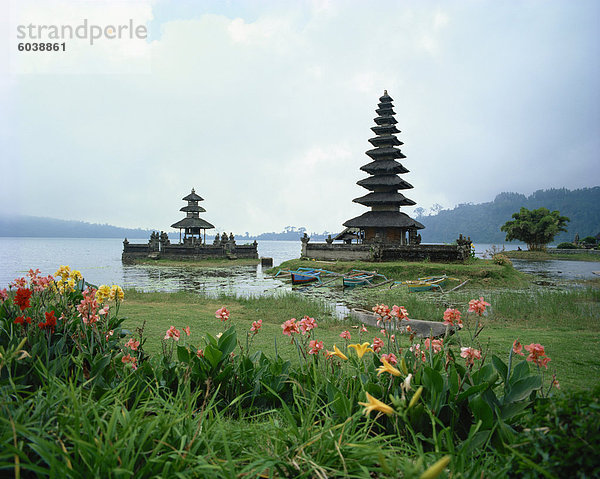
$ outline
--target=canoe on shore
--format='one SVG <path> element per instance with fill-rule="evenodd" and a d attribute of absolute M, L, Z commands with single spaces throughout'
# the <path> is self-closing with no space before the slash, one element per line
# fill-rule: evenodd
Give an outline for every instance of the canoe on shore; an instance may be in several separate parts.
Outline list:
<path fill-rule="evenodd" d="M 416 280 L 401 281 L 395 282 L 391 287 L 395 285 L 403 285 L 407 286 L 410 292 L 415 292 L 430 291 L 434 290 L 441 291 L 443 284 L 444 286 L 449 279 L 457 279 L 455 278 L 451 278 L 445 275 L 440 276 L 435 276 L 431 277 L 419 278 Z"/>
<path fill-rule="evenodd" d="M 387 279 L 384 275 L 380 274 L 375 271 L 352 270 L 343 277 L 343 287 L 352 287 L 366 285 L 372 285 L 376 278 L 382 278 L 385 282 Z"/>
<path fill-rule="evenodd" d="M 315 268 L 311 268 L 301 267 L 294 270 L 281 270 L 274 276 L 276 277 L 283 273 L 290 273 L 291 279 L 293 285 L 305 284 L 317 281 L 317 282 L 322 283 L 321 276 L 327 274 L 335 274 L 331 272 L 323 269 Z"/>

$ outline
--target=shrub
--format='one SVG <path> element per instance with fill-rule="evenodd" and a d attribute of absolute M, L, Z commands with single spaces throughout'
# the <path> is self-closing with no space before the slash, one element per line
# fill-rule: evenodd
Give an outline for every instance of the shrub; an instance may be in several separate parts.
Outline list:
<path fill-rule="evenodd" d="M 558 244 L 556 248 L 559 249 L 579 249 L 579 247 L 578 246 L 568 242 L 565 242 Z"/>
<path fill-rule="evenodd" d="M 567 394 L 547 400 L 541 400 L 535 409 L 534 414 L 527 419 L 520 439 L 513 449 L 515 453 L 511 464 L 513 476 L 525 478 L 540 478 L 540 473 L 546 476 L 583 478 L 600 477 L 600 463 L 597 452 L 600 447 L 600 386 L 592 390 Z M 543 465 L 543 473 L 538 465 Z"/>
<path fill-rule="evenodd" d="M 586 236 L 588 237 L 584 237 L 581 241 L 581 243 L 583 243 L 587 245 L 596 245 L 597 241 L 595 237 L 591 236 Z"/>
<path fill-rule="evenodd" d="M 492 259 L 494 263 L 499 265 L 501 266 L 512 265 L 511 261 L 506 255 L 502 254 L 495 254 Z"/>

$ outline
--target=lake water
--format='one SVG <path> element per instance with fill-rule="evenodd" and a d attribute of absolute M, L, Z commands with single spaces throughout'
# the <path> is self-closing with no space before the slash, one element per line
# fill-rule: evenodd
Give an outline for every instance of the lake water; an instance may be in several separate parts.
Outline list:
<path fill-rule="evenodd" d="M 264 274 L 260 265 L 247 267 L 201 269 L 190 267 L 169 267 L 149 265 L 125 265 L 121 263 L 122 240 L 117 238 L 90 239 L 68 238 L 18 238 L 0 237 L 0 289 L 16 278 L 24 276 L 30 268 L 39 268 L 43 274 L 52 274 L 63 264 L 80 270 L 88 282 L 95 284 L 118 284 L 125 288 L 133 288 L 144 291 L 171 291 L 186 290 L 216 294 L 221 293 L 245 295 L 269 294 L 291 290 L 290 283 Z M 542 274 L 555 279 L 587 279 L 593 277 L 592 271 L 600 270 L 599 264 L 574 261 L 551 260 L 542 262 L 514 261 L 515 268 L 536 274 Z M 273 257 L 275 267 L 286 260 L 300 257 L 301 241 L 262 241 L 258 242 L 259 257 Z M 475 244 L 476 254 L 480 256 L 493 246 L 488 244 Z M 506 244 L 505 249 L 516 249 L 518 245 Z"/>

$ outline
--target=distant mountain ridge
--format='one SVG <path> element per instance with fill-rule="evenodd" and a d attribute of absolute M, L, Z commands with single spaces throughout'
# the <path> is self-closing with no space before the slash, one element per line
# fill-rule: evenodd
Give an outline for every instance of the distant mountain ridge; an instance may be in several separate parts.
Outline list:
<path fill-rule="evenodd" d="M 568 231 L 560 234 L 555 238 L 555 242 L 572 241 L 576 233 L 582 238 L 600 233 L 600 185 L 596 187 L 570 190 L 564 188 L 558 189 L 539 190 L 528 196 L 518 193 L 499 193 L 493 201 L 479 204 L 461 204 L 452 209 L 442 210 L 433 215 L 417 215 L 416 219 L 425 225 L 425 229 L 420 231 L 423 243 L 451 243 L 461 234 L 468 236 L 476 243 L 505 243 L 505 235 L 499 228 L 511 218 L 512 214 L 519 211 L 522 206 L 531 209 L 543 207 L 558 211 L 572 220 L 567 224 Z M 116 238 L 140 239 L 148 240 L 152 230 L 137 228 L 123 228 L 105 224 L 93 224 L 88 222 L 29 216 L 0 217 L 0 236 L 17 237 Z M 305 232 L 310 236 L 312 241 L 323 241 L 329 232 L 317 233 L 308 231 L 303 227 L 286 226 L 282 232 L 267 232 L 252 236 L 248 233 L 235 235 L 237 241 L 254 240 L 284 240 L 299 241 Z M 206 242 L 212 242 L 214 234 L 208 233 Z M 174 239 L 178 234 L 171 232 L 170 236 Z M 339 231 L 330 234 L 334 237 Z"/>
<path fill-rule="evenodd" d="M 148 239 L 152 230 L 141 229 L 123 228 L 106 224 L 97 224 L 80 221 L 66 220 L 45 217 L 25 216 L 10 216 L 8 217 L 0 217 L 0 236 L 11 237 L 52 237 L 75 238 L 143 238 Z"/>
<path fill-rule="evenodd" d="M 595 235 L 600 232 L 600 186 L 571 190 L 565 188 L 559 189 L 538 190 L 529 196 L 517 193 L 499 193 L 492 202 L 477 204 L 461 204 L 450 210 L 442 210 L 431 216 L 417 216 L 416 219 L 425 225 L 425 229 L 420 231 L 423 243 L 451 243 L 461 234 L 468 236 L 476 243 L 505 243 L 505 234 L 499 230 L 522 207 L 533 209 L 544 207 L 551 211 L 558 210 L 560 214 L 569 217 L 570 221 L 567 225 L 568 231 L 555 236 L 555 242 L 572 241 L 576 233 L 582 238 Z"/>

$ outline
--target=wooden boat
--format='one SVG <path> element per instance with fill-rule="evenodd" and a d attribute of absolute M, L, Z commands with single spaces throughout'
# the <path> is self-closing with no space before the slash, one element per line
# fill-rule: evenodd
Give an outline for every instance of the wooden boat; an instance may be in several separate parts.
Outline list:
<path fill-rule="evenodd" d="M 441 290 L 442 286 L 450 279 L 457 279 L 448 277 L 445 275 L 441 275 L 443 276 L 438 276 L 419 278 L 416 280 L 412 280 L 395 282 L 395 284 L 404 285 L 408 286 L 409 292 L 417 292 L 437 290 Z"/>
<path fill-rule="evenodd" d="M 303 268 L 299 268 L 295 271 L 290 271 L 292 284 L 304 284 L 316 281 L 321 282 L 321 275 L 323 271 L 318 269 Z"/>
<path fill-rule="evenodd" d="M 343 277 L 343 287 L 352 287 L 364 285 L 371 285 L 375 278 L 383 278 L 383 280 L 387 281 L 387 279 L 383 274 L 379 274 L 375 271 L 370 272 L 368 271 L 357 270 L 353 270 Z"/>
<path fill-rule="evenodd" d="M 359 273 L 343 277 L 343 287 L 352 287 L 356 286 L 369 284 L 374 277 L 375 276 L 371 274 Z"/>
<path fill-rule="evenodd" d="M 280 270 L 275 277 L 282 273 L 290 273 L 291 277 L 292 284 L 304 284 L 313 282 L 317 281 L 320 283 L 322 282 L 321 275 L 326 274 L 335 274 L 331 272 L 323 269 L 315 268 L 311 268 L 301 267 L 294 270 Z"/>

